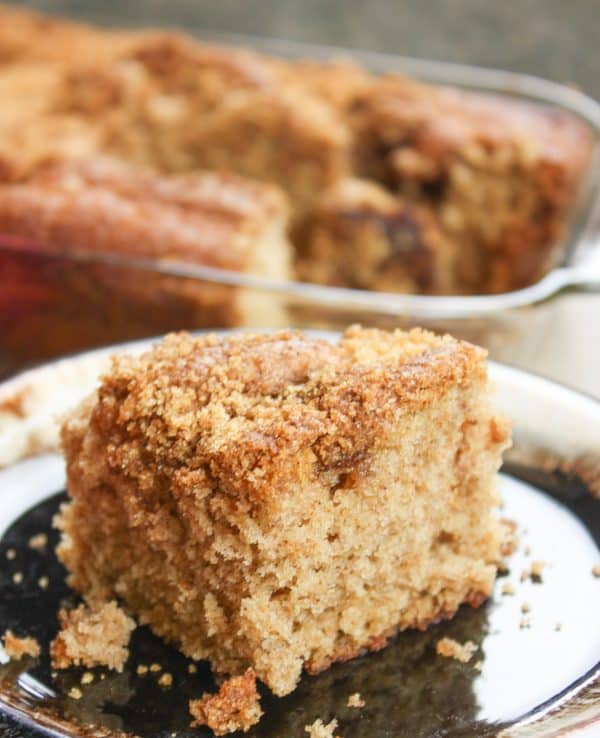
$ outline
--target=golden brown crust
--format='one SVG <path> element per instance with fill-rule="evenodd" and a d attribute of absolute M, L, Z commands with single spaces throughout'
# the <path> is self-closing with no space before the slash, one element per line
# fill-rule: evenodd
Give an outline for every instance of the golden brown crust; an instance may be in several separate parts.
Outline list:
<path fill-rule="evenodd" d="M 170 178 L 158 176 L 149 171 L 137 171 L 115 160 L 98 158 L 81 162 L 53 161 L 39 166 L 25 178 L 0 186 L 0 232 L 29 239 L 47 248 L 65 251 L 84 251 L 166 259 L 170 258 L 230 269 L 246 269 L 253 256 L 253 238 L 259 238 L 274 219 L 285 217 L 285 204 L 281 196 L 270 186 L 250 182 L 231 174 L 197 174 Z"/>
<path fill-rule="evenodd" d="M 292 459 L 299 449 L 309 446 L 324 471 L 335 469 L 338 474 L 350 470 L 369 453 L 379 432 L 400 407 L 416 410 L 435 403 L 451 383 L 461 384 L 470 375 L 483 372 L 483 351 L 472 346 L 415 329 L 406 336 L 402 354 L 393 355 L 394 338 L 382 332 L 350 330 L 338 347 L 294 333 L 192 338 L 183 334 L 168 337 L 164 343 L 140 358 L 115 358 L 111 373 L 103 380 L 91 421 L 102 433 L 111 432 L 115 445 L 109 462 L 116 472 L 129 466 L 133 449 L 152 448 L 157 470 L 175 459 L 191 468 L 207 464 L 214 482 L 240 495 L 271 496 L 277 489 L 277 478 L 285 469 L 284 458 Z M 360 364 L 360 339 L 370 333 L 372 339 L 380 337 L 380 351 L 391 350 L 389 363 Z M 159 421 L 148 426 L 148 417 Z M 126 395 L 125 405 L 116 400 Z"/>
<path fill-rule="evenodd" d="M 189 701 L 189 710 L 194 718 L 190 727 L 208 726 L 215 734 L 219 736 L 240 730 L 246 732 L 259 721 L 263 713 L 260 707 L 260 699 L 256 686 L 256 676 L 252 669 L 247 669 L 243 675 L 231 678 L 223 682 L 217 694 L 206 693 L 199 699 Z"/>

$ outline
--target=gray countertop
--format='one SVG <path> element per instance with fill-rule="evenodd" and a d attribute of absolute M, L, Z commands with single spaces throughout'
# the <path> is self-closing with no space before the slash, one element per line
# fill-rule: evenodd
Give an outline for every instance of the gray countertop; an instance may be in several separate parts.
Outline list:
<path fill-rule="evenodd" d="M 576 85 L 596 98 L 600 98 L 600 86 L 598 42 L 598 3 L 592 0 L 507 0 L 492 2 L 481 0 L 373 0 L 368 2 L 355 0 L 218 0 L 128 0 L 120 4 L 98 0 L 31 0 L 20 4 L 95 22 L 116 25 L 167 25 L 266 35 L 283 38 L 384 51 L 404 55 L 497 67 L 542 76 L 556 81 Z"/>
<path fill-rule="evenodd" d="M 148 25 L 174 26 L 196 31 L 202 28 L 233 33 L 246 33 L 318 43 L 383 51 L 405 55 L 502 68 L 543 77 L 576 86 L 596 98 L 600 98 L 600 54 L 598 50 L 598 2 L 591 0 L 508 0 L 493 2 L 478 0 L 372 0 L 368 3 L 355 0 L 218 0 L 128 0 L 120 4 L 93 0 L 29 0 L 20 4 L 101 24 L 137 26 Z M 600 295 L 568 295 L 552 301 L 551 306 L 542 308 L 550 315 L 543 331 L 536 331 L 524 349 L 502 359 L 561 381 L 600 397 Z"/>

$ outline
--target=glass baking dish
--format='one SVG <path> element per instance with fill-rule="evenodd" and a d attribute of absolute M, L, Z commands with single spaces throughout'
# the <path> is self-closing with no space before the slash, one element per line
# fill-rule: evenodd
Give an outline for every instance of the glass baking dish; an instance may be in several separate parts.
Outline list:
<path fill-rule="evenodd" d="M 391 294 L 294 282 L 278 282 L 246 274 L 181 263 L 125 258 L 86 252 L 83 243 L 80 252 L 67 255 L 30 242 L 0 234 L 0 375 L 6 375 L 32 363 L 99 345 L 140 338 L 172 330 L 233 327 L 268 327 L 339 328 L 353 322 L 390 328 L 418 325 L 449 332 L 487 347 L 494 358 L 526 366 L 531 337 L 549 330 L 560 294 L 582 290 L 600 291 L 600 105 L 576 90 L 536 78 L 508 72 L 367 52 L 197 31 L 196 35 L 206 41 L 251 47 L 274 55 L 318 59 L 351 58 L 375 72 L 397 72 L 427 81 L 569 110 L 587 123 L 595 138 L 593 153 L 559 249 L 559 264 L 534 285 L 514 292 L 482 296 L 430 296 Z M 600 296 L 592 312 L 600 315 Z"/>

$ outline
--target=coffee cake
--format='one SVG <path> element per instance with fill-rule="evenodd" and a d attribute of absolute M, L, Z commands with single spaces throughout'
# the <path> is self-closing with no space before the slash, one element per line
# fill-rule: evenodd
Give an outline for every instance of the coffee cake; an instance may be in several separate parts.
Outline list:
<path fill-rule="evenodd" d="M 420 628 L 453 615 L 463 602 L 478 607 L 490 594 L 500 556 L 501 528 L 495 517 L 495 476 L 509 435 L 505 422 L 491 410 L 484 351 L 466 343 L 418 330 L 390 333 L 353 327 L 335 344 L 294 332 L 193 337 L 173 334 L 142 357 L 117 356 L 97 391 L 66 421 L 62 432 L 70 498 L 57 521 L 63 537 L 57 553 L 70 572 L 69 583 L 95 604 L 118 597 L 132 614 L 192 658 L 209 660 L 217 674 L 238 676 L 249 668 L 279 696 L 293 691 L 303 669 L 316 674 L 334 662 L 383 648 L 397 630 Z"/>
<path fill-rule="evenodd" d="M 291 249 L 286 234 L 288 208 L 284 196 L 272 186 L 243 179 L 234 174 L 199 173 L 169 177 L 131 167 L 117 160 L 97 157 L 80 161 L 58 160 L 41 164 L 24 176 L 15 176 L 0 184 L 0 233 L 26 246 L 34 246 L 36 269 L 41 270 L 39 294 L 46 303 L 39 325 L 35 323 L 37 312 L 14 325 L 0 321 L 5 342 L 16 356 L 27 357 L 33 341 L 38 358 L 69 350 L 74 345 L 79 348 L 182 328 L 248 325 L 282 325 L 288 322 L 274 297 L 247 290 L 159 272 L 164 262 L 177 262 L 184 273 L 195 265 L 218 268 L 285 280 L 290 276 Z M 22 300 L 26 312 L 29 293 L 21 295 L 15 278 L 9 320 L 19 313 Z M 45 271 L 41 266 L 44 254 L 80 256 L 74 259 L 49 259 Z M 48 331 L 48 316 L 52 315 L 53 329 Z M 85 255 L 93 255 L 92 263 L 86 263 Z M 31 276 L 25 275 L 24 283 L 31 284 Z"/>
<path fill-rule="evenodd" d="M 105 153 L 167 173 L 190 172 L 202 167 L 226 170 L 276 184 L 291 197 L 294 240 L 300 255 L 300 276 L 331 284 L 331 269 L 326 258 L 305 235 L 323 240 L 323 218 L 346 179 L 364 179 L 401 203 L 408 222 L 433 221 L 456 258 L 450 262 L 424 259 L 433 248 L 426 236 L 418 251 L 422 274 L 416 281 L 405 274 L 413 269 L 415 250 L 397 250 L 387 279 L 363 278 L 370 267 L 372 233 L 367 234 L 366 254 L 347 259 L 347 268 L 336 272 L 336 283 L 378 290 L 460 294 L 495 293 L 526 287 L 542 276 L 561 255 L 561 240 L 595 146 L 589 127 L 572 113 L 558 108 L 423 83 L 395 75 L 377 75 L 345 61 L 284 60 L 251 51 L 201 43 L 183 34 L 160 30 L 120 31 L 98 29 L 0 6 L 0 173 L 25 170 L 50 155 L 81 159 Z M 350 240 L 364 237 L 362 224 L 351 232 Z M 301 258 L 308 253 L 314 265 Z"/>
<path fill-rule="evenodd" d="M 368 180 L 344 179 L 321 198 L 304 230 L 297 238 L 296 269 L 302 279 L 323 284 L 389 292 L 433 294 L 446 294 L 459 291 L 456 245 L 444 233 L 433 210 L 425 205 L 413 206 Z"/>

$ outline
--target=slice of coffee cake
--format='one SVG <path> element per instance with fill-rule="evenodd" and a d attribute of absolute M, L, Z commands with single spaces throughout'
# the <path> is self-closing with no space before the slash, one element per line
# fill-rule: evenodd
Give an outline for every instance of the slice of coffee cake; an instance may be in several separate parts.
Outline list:
<path fill-rule="evenodd" d="M 65 424 L 62 433 L 71 499 L 57 520 L 63 536 L 57 553 L 70 571 L 70 583 L 92 603 L 119 597 L 131 613 L 192 658 L 209 659 L 218 674 L 242 675 L 249 667 L 279 696 L 293 691 L 303 668 L 314 673 L 368 650 L 381 649 L 396 630 L 427 625 L 453 615 L 463 602 L 477 607 L 490 593 L 499 556 L 500 534 L 493 510 L 496 504 L 495 475 L 508 442 L 508 428 L 491 410 L 484 351 L 472 345 L 418 330 L 390 333 L 353 327 L 335 344 L 294 332 L 200 337 L 172 335 L 143 357 L 117 357 L 98 389 Z"/>

